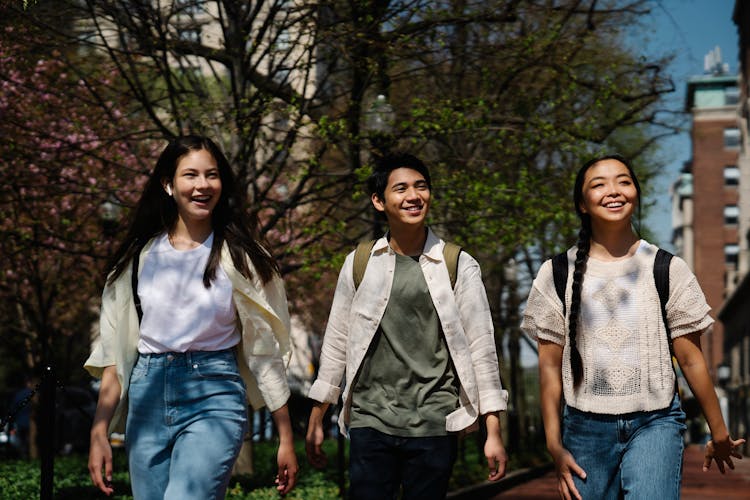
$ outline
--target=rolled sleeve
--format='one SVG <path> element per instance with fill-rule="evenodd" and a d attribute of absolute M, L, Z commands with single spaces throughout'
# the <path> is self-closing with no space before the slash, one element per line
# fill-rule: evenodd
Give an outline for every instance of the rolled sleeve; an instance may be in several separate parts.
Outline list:
<path fill-rule="evenodd" d="M 317 378 L 311 387 L 308 396 L 312 399 L 320 402 L 337 403 L 341 391 L 340 386 L 346 369 L 347 357 L 347 347 L 349 315 L 354 294 L 355 293 L 352 274 L 353 260 L 353 253 L 349 253 L 339 275 L 332 305 L 323 341 L 320 358 L 320 365 Z"/>
<path fill-rule="evenodd" d="M 459 278 L 456 283 L 455 296 L 461 320 L 469 345 L 471 360 L 477 388 L 479 413 L 483 414 L 496 411 L 504 411 L 507 407 L 508 392 L 504 390 L 500 379 L 498 358 L 496 349 L 493 324 L 490 309 L 481 275 L 480 265 L 469 255 L 462 251 L 459 261 Z"/>
<path fill-rule="evenodd" d="M 99 336 L 95 339 L 93 348 L 91 354 L 85 362 L 84 367 L 91 376 L 98 379 L 101 378 L 103 371 L 105 367 L 115 365 L 116 362 L 114 344 L 115 336 L 116 294 L 114 285 L 107 284 L 102 293 L 102 303 L 100 311 Z"/>
<path fill-rule="evenodd" d="M 285 365 L 281 357 L 277 355 L 265 356 L 260 356 L 254 355 L 249 357 L 248 361 L 248 365 L 255 378 L 259 390 L 268 409 L 273 412 L 281 407 L 289 400 L 290 394 L 290 390 L 287 382 Z"/>

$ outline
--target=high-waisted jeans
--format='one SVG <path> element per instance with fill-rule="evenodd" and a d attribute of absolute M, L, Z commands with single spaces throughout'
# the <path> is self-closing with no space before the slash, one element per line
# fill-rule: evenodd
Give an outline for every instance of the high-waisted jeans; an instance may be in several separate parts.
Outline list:
<path fill-rule="evenodd" d="M 198 498 L 203 499 L 224 498 L 233 465 L 238 455 L 247 426 L 246 389 L 240 376 L 233 349 L 213 352 L 164 353 L 140 355 L 131 375 L 128 393 L 129 402 L 126 429 L 126 445 L 133 496 L 137 500 Z"/>
<path fill-rule="evenodd" d="M 685 415 L 681 408 L 679 398 L 676 394 L 670 406 L 661 410 L 620 415 L 607 415 L 582 412 L 570 407 L 565 408 L 563 419 L 563 445 L 588 475 L 584 481 L 574 474 L 575 485 L 584 500 L 615 500 L 622 498 L 638 500 L 645 499 L 672 500 L 679 499 L 684 445 Z"/>

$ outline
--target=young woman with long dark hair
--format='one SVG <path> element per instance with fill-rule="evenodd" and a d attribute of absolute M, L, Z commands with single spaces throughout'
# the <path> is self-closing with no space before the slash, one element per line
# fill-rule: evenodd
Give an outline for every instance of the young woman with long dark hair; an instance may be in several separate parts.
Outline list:
<path fill-rule="evenodd" d="M 171 141 L 162 152 L 134 212 L 127 235 L 111 261 L 102 300 L 99 340 L 84 367 L 101 381 L 98 405 L 91 433 L 89 469 L 93 483 L 108 495 L 112 493 L 112 452 L 108 438 L 110 431 L 124 431 L 134 499 L 174 498 L 224 498 L 232 470 L 247 429 L 247 401 L 257 408 L 265 403 L 272 412 L 280 437 L 277 484 L 283 494 L 295 486 L 297 467 L 287 403 L 289 392 L 285 371 L 290 352 L 288 311 L 285 292 L 276 262 L 260 243 L 255 217 L 248 214 L 226 157 L 210 138 L 183 135 Z"/>
<path fill-rule="evenodd" d="M 544 262 L 533 284 L 521 327 L 538 341 L 542 413 L 548 450 L 555 461 L 560 497 L 597 500 L 625 498 L 670 500 L 679 498 L 682 467 L 685 418 L 676 389 L 672 352 L 703 411 L 713 436 L 706 446 L 704 472 L 714 460 L 721 472 L 734 467 L 732 458 L 742 458 L 737 448 L 745 439 L 732 440 L 728 433 L 700 346 L 700 336 L 714 323 L 696 278 L 682 259 L 673 256 L 668 269 L 669 289 L 665 326 L 653 270 L 658 248 L 641 239 L 633 227 L 633 219 L 640 206 L 640 187 L 634 171 L 624 158 L 614 155 L 591 160 L 579 170 L 574 189 L 574 205 L 581 222 L 577 245 L 567 251 L 568 274 L 564 304 L 560 301 L 554 283 L 552 261 Z M 562 426 L 559 406 L 564 400 Z"/>

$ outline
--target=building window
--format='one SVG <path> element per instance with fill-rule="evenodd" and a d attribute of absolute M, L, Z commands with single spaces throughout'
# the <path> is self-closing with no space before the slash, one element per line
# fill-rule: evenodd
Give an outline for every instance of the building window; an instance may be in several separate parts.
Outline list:
<path fill-rule="evenodd" d="M 739 87 L 727 87 L 724 89 L 725 95 L 725 105 L 729 106 L 730 105 L 737 105 L 739 101 Z"/>
<path fill-rule="evenodd" d="M 189 16 L 194 18 L 196 15 L 200 14 L 203 9 L 204 0 L 176 0 L 175 4 L 182 14 Z"/>
<path fill-rule="evenodd" d="M 740 146 L 740 132 L 738 128 L 734 127 L 732 128 L 728 128 L 724 130 L 724 145 L 726 149 L 738 149 Z"/>
<path fill-rule="evenodd" d="M 193 42 L 200 43 L 201 37 L 201 28 L 194 28 L 192 29 L 183 29 L 179 31 L 179 39 L 183 41 Z"/>
<path fill-rule="evenodd" d="M 736 205 L 728 205 L 724 207 L 724 223 L 727 225 L 734 225 L 738 224 L 739 216 L 739 207 Z"/>
<path fill-rule="evenodd" d="M 724 246 L 725 256 L 725 260 L 726 264 L 734 265 L 736 266 L 738 262 L 739 249 L 739 245 L 735 244 L 727 244 Z"/>
<path fill-rule="evenodd" d="M 724 186 L 738 186 L 740 179 L 740 172 L 738 167 L 734 165 L 727 165 L 724 169 Z"/>

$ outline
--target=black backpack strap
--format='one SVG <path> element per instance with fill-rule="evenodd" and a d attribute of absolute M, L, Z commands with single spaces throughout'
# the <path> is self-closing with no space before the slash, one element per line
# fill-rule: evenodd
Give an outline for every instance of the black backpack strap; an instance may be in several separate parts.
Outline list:
<path fill-rule="evenodd" d="M 566 303 L 565 296 L 568 273 L 568 263 L 567 252 L 562 252 L 562 253 L 555 255 L 552 259 L 553 276 L 555 288 L 562 305 L 562 311 L 564 317 L 566 313 Z"/>
<path fill-rule="evenodd" d="M 662 317 L 666 330 L 671 352 L 671 344 L 670 328 L 667 319 L 666 305 L 669 298 L 670 289 L 669 278 L 669 273 L 670 263 L 673 256 L 671 253 L 662 249 L 658 249 L 655 259 L 653 272 L 655 283 L 659 297 Z"/>
<path fill-rule="evenodd" d="M 655 283 L 659 297 L 662 318 L 666 333 L 668 346 L 670 354 L 670 363 L 675 373 L 675 392 L 678 393 L 679 389 L 676 371 L 672 360 L 674 353 L 669 324 L 667 318 L 666 305 L 669 298 L 669 273 L 670 263 L 673 256 L 670 252 L 662 249 L 658 249 L 654 263 L 653 274 Z"/>
<path fill-rule="evenodd" d="M 135 306 L 138 317 L 139 323 L 140 324 L 142 320 L 143 314 L 140 298 L 138 294 L 138 281 L 139 261 L 142 248 L 143 247 L 139 247 L 135 253 L 133 259 L 132 274 L 131 279 L 132 293 Z"/>

